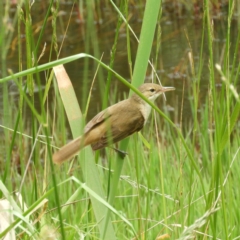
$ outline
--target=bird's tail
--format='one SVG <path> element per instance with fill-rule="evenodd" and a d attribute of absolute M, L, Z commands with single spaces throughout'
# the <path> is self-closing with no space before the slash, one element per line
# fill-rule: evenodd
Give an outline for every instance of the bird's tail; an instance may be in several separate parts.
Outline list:
<path fill-rule="evenodd" d="M 63 162 L 68 160 L 72 157 L 84 147 L 85 145 L 83 138 L 84 137 L 79 137 L 74 140 L 70 142 L 64 146 L 58 151 L 53 155 L 53 162 L 57 164 L 59 164 L 63 163 Z"/>

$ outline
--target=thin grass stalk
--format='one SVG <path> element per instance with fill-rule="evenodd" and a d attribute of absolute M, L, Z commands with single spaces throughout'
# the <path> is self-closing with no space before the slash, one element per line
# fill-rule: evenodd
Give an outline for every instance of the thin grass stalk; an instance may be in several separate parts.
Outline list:
<path fill-rule="evenodd" d="M 20 73 L 23 69 L 22 63 L 23 61 L 22 45 L 21 42 L 21 32 L 22 14 L 22 10 L 19 5 L 19 7 L 17 9 L 17 14 L 18 18 L 17 19 L 18 21 L 17 26 L 18 32 L 17 36 L 18 40 L 18 57 L 19 71 Z M 21 128 L 22 130 L 23 124 L 23 118 L 22 120 L 23 112 L 23 95 L 21 94 L 19 94 L 19 108 L 20 120 L 19 118 L 20 123 L 19 125 Z M 19 81 L 21 86 L 23 86 L 23 80 L 21 76 L 19 79 Z M 21 139 L 20 145 L 22 144 L 22 140 Z M 22 160 L 21 162 L 23 162 Z"/>
<path fill-rule="evenodd" d="M 167 225 L 168 225 L 167 217 L 167 213 L 166 202 L 165 195 L 164 178 L 163 162 L 163 158 L 161 152 L 161 146 L 160 141 L 158 135 L 159 129 L 157 123 L 158 123 L 157 121 L 156 114 L 154 114 L 154 122 L 156 131 L 155 131 L 157 138 L 158 155 L 159 161 L 160 179 L 159 177 L 160 182 L 162 197 L 162 205 L 164 220 L 164 224 Z M 170 232 L 169 231 L 168 227 L 167 229 L 166 227 L 166 233 Z M 150 179 L 152 175 L 149 171 L 149 177 Z M 150 205 L 149 203 L 149 207 L 150 209 Z"/>
<path fill-rule="evenodd" d="M 90 99 L 91 101 L 92 91 L 96 80 L 97 74 L 100 66 L 99 62 L 98 65 L 92 81 L 88 96 L 85 109 L 85 116 L 86 116 L 89 109 Z M 102 59 L 103 55 L 102 54 L 100 61 L 102 61 Z"/>
<path fill-rule="evenodd" d="M 214 157 L 214 172 L 213 179 L 211 185 L 211 186 L 215 188 L 214 197 L 211 193 L 209 196 L 207 204 L 207 210 L 212 204 L 212 200 L 216 198 L 218 196 L 219 190 L 219 185 L 222 186 L 223 177 L 222 174 L 222 168 L 221 155 L 219 154 L 220 150 L 220 138 L 221 126 L 220 124 L 221 118 L 219 118 L 218 109 L 218 103 L 216 95 L 215 84 L 214 68 L 213 51 L 213 28 L 211 20 L 209 8 L 210 2 L 206 0 L 204 2 L 206 14 L 207 24 L 208 41 L 209 53 L 209 59 L 210 81 L 210 90 L 212 95 L 213 105 L 213 113 L 215 124 L 214 150 L 216 153 Z M 211 224 L 213 233 L 213 237 L 216 238 L 217 222 L 218 221 L 217 214 L 213 214 L 213 224 Z M 224 190 L 221 195 L 224 196 Z M 227 234 L 227 232 L 224 233 Z M 226 234 L 225 237 L 227 236 Z"/>
<path fill-rule="evenodd" d="M 141 173 L 141 163 L 139 161 L 139 152 L 137 146 L 136 136 L 135 134 L 135 139 L 134 144 L 135 142 L 134 151 L 134 156 L 136 156 L 135 159 L 136 172 L 137 190 L 137 196 L 138 194 L 137 201 L 137 210 L 136 214 L 138 219 L 137 224 L 138 222 L 138 233 L 141 239 L 141 235 L 143 231 L 143 224 L 141 218 L 142 220 L 142 206 L 140 196 L 141 196 L 140 191 L 141 191 L 140 187 Z"/>
<path fill-rule="evenodd" d="M 86 20 L 86 29 L 90 30 L 83 33 L 85 34 L 84 49 L 86 53 L 90 53 L 91 33 L 92 30 L 91 30 L 94 25 L 93 14 L 92 6 L 93 2 L 92 0 L 88 0 L 90 1 L 86 1 L 86 8 L 88 15 L 87 13 Z M 87 82 L 88 77 L 89 65 L 89 60 L 88 58 L 84 58 L 83 75 L 82 89 L 81 108 L 84 115 L 84 119 L 86 117 L 86 113 L 85 115 L 86 110 L 84 109 L 86 105 L 87 93 L 87 88 L 88 80 Z M 80 3 L 80 6 L 82 6 L 82 3 Z M 82 9 L 78 10 L 81 11 L 81 10 Z"/>
<path fill-rule="evenodd" d="M 4 29 L 6 29 L 2 26 L 4 26 L 4 15 L 3 11 L 4 7 L 4 3 L 2 0 L 0 4 L 0 12 L 1 16 L 3 16 L 0 20 L 0 50 L 1 56 L 0 54 L 1 62 L 1 69 L 2 73 L 4 73 L 3 70 L 4 70 L 3 65 L 5 58 L 4 60 L 3 49 L 4 43 L 5 33 Z M 4 78 L 7 75 L 3 75 Z"/>
<path fill-rule="evenodd" d="M 230 97 L 231 99 L 230 93 L 229 84 L 226 84 L 226 93 L 223 93 L 222 98 L 222 99 L 226 99 L 226 118 L 224 122 L 227 122 L 227 126 L 226 128 L 224 124 L 222 127 L 222 133 L 224 130 L 227 131 L 227 135 L 228 137 L 226 142 L 227 152 L 226 154 L 229 155 L 225 158 L 230 160 L 231 158 L 230 154 L 231 152 L 230 136 L 231 130 L 230 108 Z M 229 63 L 230 45 L 230 30 L 233 12 L 234 3 L 231 0 L 229 3 L 228 25 L 227 29 L 226 42 L 224 65 L 224 71 L 228 79 L 230 75 L 229 67 Z M 223 203 L 222 206 L 223 214 L 223 218 L 225 234 L 227 236 L 229 236 L 228 231 L 228 226 L 226 212 L 226 208 L 224 198 L 225 200 L 225 191 L 227 191 L 227 187 L 226 190 L 221 181 L 220 190 L 221 188 L 221 195 Z M 230 161 L 226 164 L 230 165 Z M 230 80 L 231 79 L 227 80 L 230 81 Z"/>
<path fill-rule="evenodd" d="M 160 149 L 161 149 L 160 142 L 160 141 L 158 138 L 158 132 L 157 121 L 156 116 L 154 111 L 154 113 L 155 119 L 154 117 L 155 123 L 156 132 L 158 147 L 159 151 L 158 152 L 159 160 L 160 178 L 160 182 L 162 197 L 163 215 L 165 220 L 165 224 L 167 225 L 167 221 L 166 204 L 165 194 L 164 183 L 164 176 L 163 165 L 163 161 Z M 155 59 L 154 65 L 155 67 L 155 69 L 157 69 L 159 56 L 161 47 L 161 25 L 160 25 L 162 14 L 162 5 L 161 3 L 160 7 L 158 19 L 157 24 L 157 35 Z M 155 81 L 156 77 L 153 73 L 154 79 Z M 168 229 L 166 228 L 167 233 L 168 233 Z M 149 173 L 149 177 L 151 176 Z"/>
<path fill-rule="evenodd" d="M 50 136 L 49 132 L 47 115 L 44 107 L 45 103 L 45 101 L 44 96 L 43 96 L 41 91 L 40 90 L 39 94 L 41 106 L 42 117 L 43 123 L 43 127 L 44 133 L 46 137 L 47 146 L 46 147 L 46 155 L 48 160 L 49 158 L 51 174 L 52 178 L 52 182 L 54 187 L 54 193 L 56 204 L 59 220 L 61 235 L 61 236 L 63 240 L 67 238 L 65 238 L 65 233 L 62 215 L 58 189 L 57 188 L 57 183 L 55 170 L 52 159 L 52 152 L 51 148 L 52 148 L 50 141 L 51 138 L 48 136 Z M 37 76 L 37 81 L 39 89 L 41 89 L 40 86 L 40 79 L 38 73 Z"/>
<path fill-rule="evenodd" d="M 52 37 L 52 41 L 51 43 L 53 44 L 53 48 L 55 51 L 57 57 L 59 54 L 59 50 L 57 36 L 57 28 L 56 23 L 57 25 L 57 20 L 59 8 L 59 0 L 55 1 L 56 5 L 55 6 L 51 8 L 52 14 L 52 31 L 53 29 Z"/>
<path fill-rule="evenodd" d="M 211 176 L 215 177 L 215 164 L 214 139 L 214 134 L 212 129 L 213 127 L 213 115 L 214 117 L 213 110 L 213 103 L 212 96 L 212 92 L 209 88 L 208 92 L 209 116 L 209 127 L 210 131 L 209 135 L 210 143 L 211 164 L 212 165 L 211 170 Z M 212 180 L 210 185 L 209 188 L 211 191 L 213 188 L 213 190 L 209 195 L 208 199 L 206 203 L 210 208 L 210 206 L 213 201 L 214 191 L 214 180 Z M 216 230 L 212 227 L 213 225 L 213 220 L 212 222 L 210 218 L 210 222 L 207 224 L 210 224 L 212 228 L 213 233 L 213 236 L 216 235 Z M 205 230 L 207 233 L 207 226 Z"/>
<path fill-rule="evenodd" d="M 197 74 L 195 71 L 192 71 L 193 77 L 192 85 L 193 97 L 193 107 L 192 111 L 193 115 L 193 130 L 192 145 L 192 149 L 193 153 L 195 151 L 196 137 L 197 132 L 200 131 L 200 127 L 198 121 L 198 113 L 199 95 L 200 83 L 203 66 L 203 53 L 204 41 L 205 33 L 204 35 L 205 29 L 205 22 L 203 17 L 203 19 L 202 35 L 199 59 Z M 188 216 L 187 220 L 188 226 L 190 226 L 192 222 L 191 216 L 194 209 L 193 205 L 191 204 L 193 191 L 192 187 L 194 179 L 194 169 L 192 165 L 191 165 L 189 185 L 190 186 L 189 190 L 188 199 Z M 189 39 L 188 38 L 190 49 L 191 49 L 191 53 L 193 53 Z M 191 58 L 194 58 L 193 54 Z"/>
<path fill-rule="evenodd" d="M 194 153 L 195 149 L 196 139 L 196 135 L 199 129 L 198 119 L 198 115 L 199 93 L 199 88 L 201 76 L 202 68 L 202 58 L 204 38 L 204 23 L 205 21 L 203 19 L 203 25 L 202 36 L 200 52 L 199 61 L 198 72 L 196 77 L 195 70 L 194 72 L 192 84 L 193 98 L 193 107 L 192 111 L 193 115 L 193 127 L 192 146 L 192 150 Z M 192 222 L 192 214 L 194 211 L 194 207 L 191 203 L 193 195 L 193 191 L 194 192 L 192 188 L 194 179 L 194 169 L 192 165 L 191 166 L 190 175 L 189 186 L 188 203 L 188 208 L 187 217 L 188 215 L 187 221 L 187 225 L 190 226 Z M 189 41 L 190 49 L 191 47 L 190 43 Z M 191 53 L 193 52 L 191 48 Z"/>
<path fill-rule="evenodd" d="M 111 50 L 110 59 L 109 67 L 113 69 L 113 68 L 115 57 L 117 46 L 119 36 L 119 32 L 122 22 L 123 22 L 121 17 L 119 16 L 118 15 L 118 20 L 117 22 L 115 34 L 114 41 L 113 45 Z M 106 86 L 103 98 L 102 109 L 105 109 L 107 107 L 108 103 L 108 101 L 110 90 L 112 76 L 112 72 L 110 71 L 108 71 L 107 79 L 106 84 Z M 123 7 L 123 0 L 121 2 L 120 8 L 122 11 Z"/>
<path fill-rule="evenodd" d="M 203 69 L 203 53 L 204 45 L 205 33 L 206 23 L 205 18 L 204 16 L 202 23 L 203 21 L 202 34 L 201 43 L 199 59 L 198 69 L 196 79 L 194 79 L 193 83 L 194 109 L 194 120 L 193 139 L 193 147 L 195 146 L 196 136 L 197 131 L 200 131 L 200 127 L 198 121 L 198 115 L 197 117 L 198 111 L 199 98 L 200 86 L 201 76 Z"/>
<path fill-rule="evenodd" d="M 237 65 L 238 57 L 239 46 L 240 40 L 240 28 L 239 26 L 238 33 L 238 34 L 235 47 L 233 61 L 232 65 L 232 69 L 230 77 L 230 79 L 234 79 L 233 84 L 236 85 L 238 79 L 239 73 L 239 66 L 240 66 L 238 63 L 238 68 L 235 66 Z M 236 67 L 237 69 L 237 70 L 235 73 Z"/>
<path fill-rule="evenodd" d="M 5 185 L 7 177 L 11 176 L 10 175 L 11 156 L 14 148 L 16 136 L 17 129 L 18 131 L 20 117 L 21 113 L 20 115 L 20 110 L 19 110 L 16 121 L 12 137 L 10 138 L 12 138 L 9 148 L 8 152 L 7 159 L 4 172 L 2 179 L 2 180 Z"/>
<path fill-rule="evenodd" d="M 229 66 L 229 62 L 230 46 L 230 30 L 233 11 L 233 6 L 234 4 L 229 1 L 228 16 L 228 22 L 227 27 L 226 40 L 224 58 L 223 67 L 223 71 L 228 80 L 230 76 Z M 223 119 L 222 128 L 222 135 L 224 132 L 224 130 L 227 130 L 228 134 L 229 137 L 230 135 L 230 115 L 229 110 L 230 112 L 229 105 L 229 98 L 227 97 L 227 103 L 225 108 L 224 106 L 222 112 L 224 109 L 227 117 Z M 229 96 L 229 85 L 225 85 L 227 86 L 222 88 L 221 97 L 224 101 L 225 98 L 225 95 L 228 96 Z M 227 141 L 227 145 L 230 146 L 229 143 L 229 141 Z"/>
<path fill-rule="evenodd" d="M 179 177 L 179 185 L 181 197 L 179 198 L 180 208 L 182 213 L 184 212 L 183 206 L 184 206 L 183 200 L 184 192 L 184 179 L 183 174 L 184 156 L 182 143 L 183 142 L 179 141 L 179 150 L 180 154 L 179 161 L 180 165 L 179 172 L 180 176 Z M 183 128 L 182 123 L 183 112 L 184 96 L 185 86 L 185 82 L 184 80 L 182 91 L 182 97 L 180 115 L 180 127 L 179 131 L 182 133 L 183 132 L 182 129 Z M 191 196 L 191 184 L 193 180 L 193 176 L 194 170 L 193 166 L 191 164 L 190 184 L 189 183 L 190 187 L 189 186 L 190 191 L 189 195 Z M 181 232 L 184 231 L 184 227 L 185 217 L 183 214 L 180 215 L 181 227 Z M 189 204 L 190 206 L 190 202 L 189 200 Z"/>
<path fill-rule="evenodd" d="M 232 18 L 234 11 L 234 1 L 230 0 L 228 2 L 228 17 L 227 26 L 226 41 L 225 52 L 224 61 L 224 65 L 223 70 L 226 74 L 228 78 L 229 76 L 229 62 L 230 46 L 231 42 L 230 41 L 231 26 Z"/>
<path fill-rule="evenodd" d="M 207 31 L 208 42 L 209 58 L 209 64 L 210 76 L 209 74 L 210 82 L 210 93 L 212 97 L 213 103 L 213 116 L 217 119 L 217 107 L 215 103 L 217 103 L 216 98 L 215 86 L 214 75 L 213 51 L 212 42 L 213 41 L 212 36 L 212 25 L 209 8 L 210 2 L 206 0 L 204 2 L 204 8 L 206 20 L 207 24 L 206 23 Z M 220 170 L 216 167 L 220 166 L 215 162 L 222 162 L 220 161 L 219 160 L 219 155 L 212 157 L 214 161 L 212 162 L 214 163 L 213 168 L 213 178 L 210 186 L 211 188 L 215 188 L 215 197 L 218 193 L 218 188 L 219 178 L 216 172 Z M 216 120 L 215 135 L 216 140 L 215 145 L 216 150 L 215 149 L 211 152 L 215 155 L 214 151 L 218 151 L 218 133 L 219 129 L 218 125 L 218 121 Z M 211 228 L 212 226 L 213 237 L 216 238 L 216 223 L 217 223 L 216 219 L 216 215 L 213 216 L 213 221 L 210 220 Z M 210 194 L 209 195 L 206 210 L 210 208 L 211 205 L 214 198 L 214 193 Z"/>
<path fill-rule="evenodd" d="M 31 9 L 30 5 L 31 3 L 27 0 L 25 0 L 25 12 L 26 10 L 25 19 L 25 24 L 26 42 L 26 47 L 27 69 L 29 69 L 33 67 L 32 50 L 32 35 L 33 37 L 32 30 L 32 25 L 31 14 L 30 9 Z M 33 96 L 34 90 L 34 85 L 33 78 L 32 74 L 28 74 L 30 75 L 27 75 L 27 84 L 30 97 L 31 96 Z M 34 101 L 34 96 L 33 98 L 33 103 Z"/>
<path fill-rule="evenodd" d="M 46 28 L 47 21 L 51 12 L 51 10 L 54 0 L 51 0 L 49 4 L 48 9 L 45 15 L 42 26 L 41 25 L 41 30 L 39 35 L 38 38 L 34 51 L 35 56 L 38 56 L 38 53 L 41 42 L 44 32 Z"/>
<path fill-rule="evenodd" d="M 99 39 L 98 36 L 96 28 L 95 20 L 97 21 L 98 19 L 94 19 L 94 15 L 92 15 L 92 25 L 90 29 L 91 29 L 91 34 L 90 41 L 92 45 L 93 49 L 93 55 L 99 59 L 100 59 L 101 55 L 103 54 L 100 50 L 99 43 L 97 40 Z M 98 75 L 99 86 L 100 86 L 98 89 L 100 93 L 101 98 L 105 97 L 104 96 L 104 87 L 101 86 L 106 86 L 105 85 L 106 79 L 104 75 L 103 70 L 102 68 L 99 68 Z M 95 13 L 96 13 L 96 4 L 94 0 L 92 2 L 92 12 Z M 95 68 L 97 68 L 97 64 L 98 63 L 94 62 Z M 91 1 L 92 0 L 88 1 L 91 2 Z M 89 12 L 88 13 L 89 15 Z"/>
<path fill-rule="evenodd" d="M 0 21 L 0 39 L 1 69 L 1 74 L 4 78 L 7 74 L 6 58 L 7 52 L 7 38 L 8 34 L 6 30 L 7 30 L 5 26 L 7 25 L 10 3 L 8 2 L 4 3 L 4 1 L 2 1 L 0 13 L 2 17 Z M 8 114 L 9 104 L 8 93 L 8 89 L 7 84 L 2 84 L 0 91 L 1 91 L 2 97 L 3 106 L 3 110 L 2 114 L 3 114 L 2 120 L 4 125 L 10 124 L 9 123 Z M 10 169 L 11 159 L 9 153 L 10 155 L 10 149 L 8 144 L 6 144 L 6 168 L 4 169 L 3 178 L 5 184 L 6 182 L 6 178 L 8 177 L 10 173 Z M 4 129 L 4 134 L 5 142 L 7 143 L 11 142 L 10 136 L 8 131 Z M 0 193 L 0 198 L 2 195 L 2 193 Z"/>
<path fill-rule="evenodd" d="M 31 68 L 34 66 L 34 62 L 37 56 L 33 56 L 32 53 L 33 38 L 32 29 L 31 8 L 30 2 L 26 0 L 24 5 L 25 7 L 25 24 L 26 44 L 26 62 L 27 68 Z M 34 75 L 31 74 L 27 75 L 27 89 L 28 89 L 32 104 L 34 105 L 35 100 L 34 97 L 34 87 L 33 76 Z M 31 112 L 31 133 L 33 138 L 32 139 L 32 143 L 31 145 L 33 146 L 36 139 L 36 119 L 34 118 L 34 114 L 35 113 Z M 36 179 L 36 175 L 34 175 L 34 182 L 33 180 L 34 188 L 33 192 L 34 194 L 34 199 L 37 200 L 38 198 L 38 188 Z M 35 149 L 33 150 L 32 159 L 35 166 L 35 167 L 38 166 L 37 159 L 38 157 L 36 152 Z M 23 86 L 19 86 L 20 89 Z"/>
<path fill-rule="evenodd" d="M 227 34 L 226 39 L 227 37 L 226 44 L 226 52 L 224 66 L 224 71 L 228 78 L 230 77 L 229 64 L 230 44 L 230 37 L 231 23 L 233 14 L 234 6 L 234 1 L 230 0 L 229 2 L 228 17 Z M 231 149 L 230 136 L 231 131 L 230 110 L 230 98 L 231 100 L 229 86 L 227 83 L 226 88 L 226 97 L 222 99 L 226 99 L 227 123 L 228 140 L 226 145 L 228 150 L 227 153 L 227 159 L 229 159 L 229 161 L 225 163 L 229 166 L 230 166 L 231 153 Z M 223 184 L 223 179 L 221 179 L 221 190 L 223 217 L 225 236 L 229 239 L 228 225 L 226 207 L 225 196 L 225 192 L 227 189 L 227 187 L 225 191 L 225 186 Z M 225 129 L 225 126 L 223 126 L 222 129 Z M 220 169 L 221 171 L 222 173 L 222 169 Z"/>
<path fill-rule="evenodd" d="M 22 63 L 23 59 L 22 46 L 21 38 L 22 40 L 21 26 L 23 18 L 23 12 L 21 7 L 23 3 L 23 1 L 19 1 L 17 11 L 16 18 L 17 16 L 17 29 L 18 49 L 18 58 L 19 72 L 21 72 L 23 68 Z M 15 138 L 16 138 L 15 134 L 15 130 L 17 130 L 21 129 L 20 132 L 23 132 L 23 110 L 24 102 L 23 93 L 22 95 L 20 91 L 19 98 L 19 107 L 17 117 L 15 124 L 14 135 L 12 139 L 12 143 L 11 144 L 15 143 Z M 20 151 L 21 161 L 20 159 L 21 165 L 21 170 L 23 173 L 26 169 L 24 160 L 22 156 L 24 151 L 21 147 Z M 19 79 L 20 86 L 22 86 L 23 88 L 23 80 L 21 76 Z M 23 141 L 21 137 L 20 139 L 19 146 L 23 146 Z M 26 93 L 27 86 L 26 84 L 24 87 L 24 90 Z M 19 191 L 21 194 L 22 192 L 21 187 Z M 12 153 L 12 149 L 10 152 Z M 11 148 L 13 147 L 12 145 Z"/>
<path fill-rule="evenodd" d="M 61 237 L 63 240 L 66 239 L 65 236 L 65 232 L 64 228 L 62 215 L 61 210 L 61 208 L 57 186 L 56 174 L 52 159 L 52 153 L 50 139 L 48 136 L 50 136 L 47 127 L 44 127 L 44 132 L 46 137 L 47 143 L 47 147 L 48 159 L 50 159 L 49 164 L 50 162 L 51 176 L 53 185 L 54 193 L 57 209 L 59 220 L 61 235 Z"/>
<path fill-rule="evenodd" d="M 129 25 L 127 21 L 126 28 L 126 32 L 127 40 L 126 38 L 127 44 L 127 54 L 129 69 L 130 80 L 132 81 L 133 72 L 132 65 L 131 47 L 131 41 L 130 36 Z M 128 0 L 124 0 L 124 3 L 125 7 L 124 7 L 126 19 L 128 19 Z"/>
<path fill-rule="evenodd" d="M 149 194 L 149 189 L 151 189 L 151 183 L 152 171 L 151 173 L 152 160 L 150 156 L 149 158 L 149 162 L 143 162 L 145 163 L 144 166 L 146 165 L 145 164 L 149 166 L 150 167 L 144 167 L 146 168 L 146 175 L 143 171 L 142 169 L 141 173 L 142 171 L 141 175 L 145 174 L 144 175 L 146 176 L 147 184 L 147 192 L 145 210 L 143 217 L 145 216 L 149 216 L 149 213 L 151 209 L 151 194 Z M 144 226 L 144 239 L 148 239 L 149 235 L 148 231 L 147 231 L 149 227 L 149 224 L 146 223 L 142 221 L 142 222 Z M 143 161 L 145 160 L 144 156 L 143 158 L 142 157 Z M 141 203 L 141 199 L 139 197 L 139 199 Z"/>

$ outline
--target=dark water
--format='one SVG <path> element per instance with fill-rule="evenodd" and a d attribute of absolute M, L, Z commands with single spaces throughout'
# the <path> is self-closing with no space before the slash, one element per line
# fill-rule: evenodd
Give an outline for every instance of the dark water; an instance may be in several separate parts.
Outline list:
<path fill-rule="evenodd" d="M 161 47 L 158 59 L 157 71 L 164 86 L 175 86 L 177 91 L 167 94 L 167 105 L 179 112 L 180 110 L 182 98 L 184 98 L 183 116 L 186 120 L 191 118 L 190 107 L 192 83 L 195 79 L 190 66 L 189 53 L 191 50 L 195 66 L 195 72 L 198 72 L 199 57 L 203 33 L 203 11 L 202 6 L 195 6 L 192 10 L 188 10 L 187 6 L 166 1 L 163 5 L 161 21 Z M 71 1 L 60 4 L 59 15 L 57 23 L 58 48 L 64 39 L 60 57 L 64 57 L 80 53 L 87 53 L 93 55 L 98 58 L 104 53 L 102 61 L 109 65 L 110 58 L 110 54 L 114 39 L 117 22 L 117 13 L 111 5 L 102 4 L 93 8 L 91 13 L 87 10 L 85 6 L 74 5 L 74 7 Z M 91 60 L 89 61 L 87 74 L 84 75 L 84 58 L 74 62 L 64 65 L 73 83 L 73 84 L 81 106 L 83 93 L 83 82 L 88 79 L 87 89 L 89 88 L 95 72 L 97 64 Z M 221 9 L 213 10 L 214 38 L 214 56 L 216 63 L 221 63 L 225 44 L 225 37 L 227 33 L 227 5 L 222 5 Z M 120 32 L 115 59 L 114 70 L 129 81 L 130 77 L 127 57 L 126 29 L 123 24 Z M 107 76 L 107 72 L 101 68 L 98 74 L 91 101 L 89 115 L 92 116 L 101 108 L 101 93 L 104 89 Z M 36 40 L 48 7 L 45 1 L 36 1 L 33 5 L 32 10 L 33 32 Z M 203 53 L 204 65 L 201 76 L 201 84 L 200 98 L 203 102 L 207 92 L 209 82 L 208 77 L 208 58 L 209 58 L 206 32 L 205 32 Z M 142 13 L 145 7 L 140 5 L 137 6 L 131 5 L 129 9 L 130 24 L 138 37 L 140 32 L 142 21 Z M 18 72 L 18 57 L 16 36 L 17 32 L 15 27 L 13 42 L 12 41 L 7 60 L 7 68 L 11 68 L 14 72 Z M 44 56 L 39 63 L 44 63 L 49 61 L 49 57 L 52 34 L 51 19 L 49 19 L 46 30 L 43 37 L 39 52 L 43 49 L 43 44 L 46 43 L 46 48 Z M 238 25 L 237 16 L 233 18 L 231 26 L 231 44 L 233 50 L 237 36 Z M 113 77 L 112 82 L 112 88 L 117 87 L 118 96 L 122 98 L 122 92 L 127 89 Z M 131 50 L 133 65 L 137 48 L 137 43 L 133 36 L 131 36 Z M 22 26 L 22 41 L 23 53 L 25 50 L 25 42 L 24 29 Z M 13 17 L 16 11 L 16 5 L 11 5 L 10 17 Z M 150 81 L 151 77 L 151 69 L 149 68 L 146 74 L 146 81 Z M 156 41 L 154 43 L 151 59 L 155 59 Z M 88 24 L 87 18 L 93 14 L 93 23 Z M 68 21 L 70 22 L 65 39 L 64 37 Z M 45 83 L 44 74 L 40 74 L 43 79 L 42 84 Z M 220 82 L 219 76 L 216 74 L 216 81 Z M 53 53 L 52 59 L 57 58 Z M 10 22 L 14 19 L 10 18 Z"/>

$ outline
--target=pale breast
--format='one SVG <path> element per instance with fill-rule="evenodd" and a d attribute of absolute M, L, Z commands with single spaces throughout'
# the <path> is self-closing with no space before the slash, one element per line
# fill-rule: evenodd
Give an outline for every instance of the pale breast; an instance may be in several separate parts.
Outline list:
<path fill-rule="evenodd" d="M 141 104 L 140 106 L 140 110 L 144 118 L 145 119 L 144 124 L 145 125 L 151 112 L 152 107 L 148 104 L 146 102 L 145 104 Z"/>

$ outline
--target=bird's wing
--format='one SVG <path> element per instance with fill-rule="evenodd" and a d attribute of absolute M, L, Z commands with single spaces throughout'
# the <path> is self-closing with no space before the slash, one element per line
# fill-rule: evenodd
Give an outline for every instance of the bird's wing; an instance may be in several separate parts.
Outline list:
<path fill-rule="evenodd" d="M 84 133 L 90 132 L 89 131 L 108 119 L 113 115 L 117 116 L 116 113 L 115 109 L 118 108 L 120 113 L 121 111 L 121 109 L 125 109 L 125 106 L 127 102 L 127 100 L 123 100 L 111 106 L 97 114 L 93 119 L 88 122 L 84 129 Z"/>
<path fill-rule="evenodd" d="M 108 109 L 106 109 L 102 111 L 96 115 L 93 119 L 88 122 L 84 129 L 84 133 L 86 133 L 90 131 L 90 130 L 94 128 L 101 123 L 105 121 L 107 120 L 105 119 L 108 119 L 111 115 L 108 111 Z"/>
<path fill-rule="evenodd" d="M 93 150 L 96 150 L 105 147 L 110 144 L 115 143 L 129 136 L 135 132 L 140 131 L 144 125 L 144 118 L 140 112 L 136 112 L 136 110 L 134 115 L 129 112 L 125 112 L 123 108 L 121 112 L 120 110 L 118 114 L 111 115 L 111 118 L 109 118 L 109 130 L 105 131 L 104 133 L 98 141 L 92 145 Z M 114 124 L 117 120 L 118 124 Z M 121 121 L 118 120 L 122 117 Z M 107 125 L 106 128 L 107 130 Z"/>

